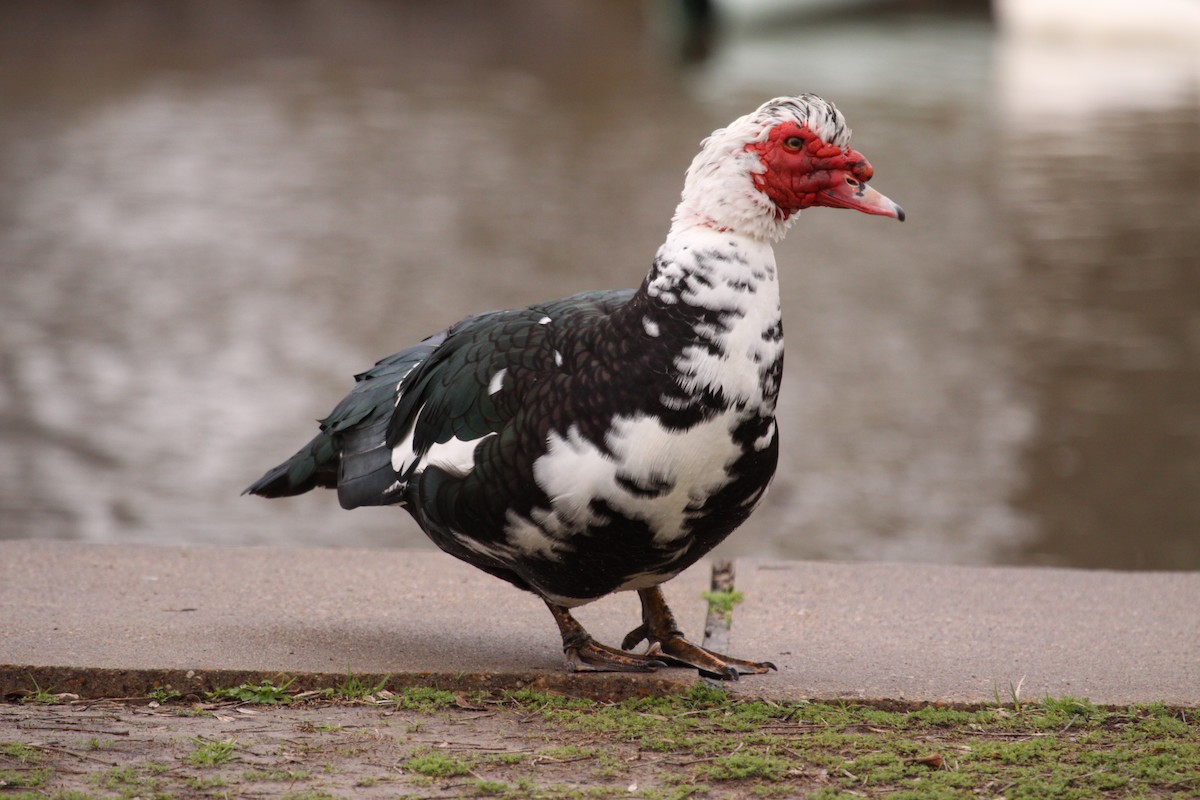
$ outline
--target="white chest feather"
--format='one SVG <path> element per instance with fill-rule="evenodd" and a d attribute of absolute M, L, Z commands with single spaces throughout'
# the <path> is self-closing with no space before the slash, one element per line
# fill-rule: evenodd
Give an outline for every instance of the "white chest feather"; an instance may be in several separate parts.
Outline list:
<path fill-rule="evenodd" d="M 628 518 L 647 522 L 659 544 L 668 544 L 685 534 L 690 516 L 730 480 L 728 469 L 743 452 L 731 435 L 741 416 L 732 409 L 684 431 L 666 430 L 657 418 L 651 416 L 617 417 L 605 441 L 611 456 L 582 437 L 574 426 L 564 435 L 551 433 L 548 452 L 534 463 L 534 477 L 551 502 L 551 513 L 537 522 L 553 537 L 605 522 L 594 508 L 595 500 Z"/>
<path fill-rule="evenodd" d="M 658 272 L 648 286 L 650 295 L 669 305 L 681 304 L 716 312 L 717 323 L 702 323 L 695 328 L 697 343 L 684 348 L 675 363 L 681 387 L 689 394 L 706 389 L 717 391 L 730 402 L 758 411 L 765 417 L 773 413 L 777 388 L 771 376 L 771 368 L 782 354 L 783 346 L 778 278 L 773 251 L 768 243 L 703 228 L 695 228 L 669 238 L 659 251 Z"/>

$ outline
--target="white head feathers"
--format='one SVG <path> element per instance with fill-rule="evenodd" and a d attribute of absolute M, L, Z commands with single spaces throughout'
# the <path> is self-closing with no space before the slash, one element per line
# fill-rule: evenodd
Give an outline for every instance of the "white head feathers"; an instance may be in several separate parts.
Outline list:
<path fill-rule="evenodd" d="M 733 231 L 765 241 L 781 239 L 798 214 L 780 219 L 774 204 L 754 186 L 753 175 L 764 171 L 765 167 L 756 152 L 747 152 L 747 145 L 765 141 L 775 125 L 790 120 L 808 128 L 825 142 L 843 148 L 847 148 L 851 133 L 842 115 L 833 104 L 813 94 L 803 94 L 793 97 L 779 97 L 766 102 L 756 110 L 715 131 L 701 143 L 701 149 L 688 169 L 681 200 L 673 219 L 672 232 L 699 225 Z"/>

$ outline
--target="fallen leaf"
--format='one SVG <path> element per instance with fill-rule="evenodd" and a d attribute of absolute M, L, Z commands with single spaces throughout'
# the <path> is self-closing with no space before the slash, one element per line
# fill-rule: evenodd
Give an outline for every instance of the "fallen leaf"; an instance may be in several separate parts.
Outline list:
<path fill-rule="evenodd" d="M 934 753 L 926 756 L 910 759 L 911 762 L 924 765 L 936 770 L 943 768 L 944 764 L 943 756 L 939 753 Z"/>
<path fill-rule="evenodd" d="M 472 703 L 467 700 L 464 693 L 458 692 L 455 696 L 454 706 L 466 710 L 478 711 L 483 709 L 483 707 Z"/>

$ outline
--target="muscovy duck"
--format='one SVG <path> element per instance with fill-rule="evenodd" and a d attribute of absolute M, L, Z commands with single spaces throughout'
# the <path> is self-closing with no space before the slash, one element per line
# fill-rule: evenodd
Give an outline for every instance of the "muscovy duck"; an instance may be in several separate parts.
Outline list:
<path fill-rule="evenodd" d="M 775 667 L 709 651 L 684 639 L 658 587 L 700 559 L 742 523 L 762 499 L 777 465 L 778 435 L 774 414 L 783 364 L 783 339 L 777 271 L 772 247 L 805 207 L 844 208 L 904 220 L 902 208 L 866 184 L 874 170 L 849 144 L 850 130 L 834 105 L 812 94 L 774 99 L 708 137 L 690 167 L 671 228 L 639 289 L 588 292 L 523 308 L 477 314 L 375 364 L 322 422 L 317 437 L 245 490 L 266 497 L 292 496 L 319 487 L 335 488 L 342 506 L 402 505 L 440 549 L 543 599 L 558 625 L 569 670 L 648 671 L 671 664 L 694 666 L 707 675 L 730 679 Z M 643 620 L 616 649 L 596 642 L 570 613 L 570 609 L 623 589 L 639 592 Z M 644 640 L 650 644 L 643 654 L 630 651 Z"/>

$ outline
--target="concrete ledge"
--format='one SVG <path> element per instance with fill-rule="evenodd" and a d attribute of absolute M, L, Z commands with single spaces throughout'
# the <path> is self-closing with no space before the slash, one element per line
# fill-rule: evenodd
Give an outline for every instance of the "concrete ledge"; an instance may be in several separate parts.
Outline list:
<path fill-rule="evenodd" d="M 736 563 L 736 583 L 747 599 L 735 612 L 730 647 L 752 658 L 774 660 L 782 671 L 762 686 L 771 697 L 879 699 L 977 704 L 1009 700 L 1018 687 L 1023 700 L 1070 696 L 1105 704 L 1163 702 L 1173 705 L 1200 705 L 1200 573 L 1146 573 L 1049 569 L 983 568 L 920 565 L 803 563 L 741 560 Z"/>
<path fill-rule="evenodd" d="M 684 689 L 696 682 L 695 670 L 669 669 L 650 675 L 566 674 L 554 623 L 541 601 L 440 553 L 393 550 L 175 547 L 0 541 L 0 695 L 41 687 L 89 696 L 143 696 L 156 685 L 192 692 L 283 675 L 297 678 L 296 688 L 334 685 L 347 675 L 390 677 L 393 686 L 419 684 L 455 688 L 540 688 L 607 699 Z M 890 565 L 851 565 L 738 560 L 734 580 L 747 599 L 734 610 L 730 654 L 776 661 L 781 673 L 744 678 L 735 688 L 740 693 L 779 699 L 844 698 L 889 702 L 989 703 L 1021 683 L 1023 698 L 1070 694 L 1105 704 L 1160 701 L 1175 705 L 1200 705 L 1200 573 L 1128 573 Z M 667 595 L 686 633 L 698 642 L 703 634 L 710 566 L 702 563 L 666 586 Z M 624 593 L 579 610 L 578 617 L 599 640 L 615 645 L 640 620 L 636 596 Z"/>
<path fill-rule="evenodd" d="M 641 694 L 685 688 L 696 681 L 695 671 L 671 670 L 645 676 L 569 675 L 564 670 L 560 639 L 551 615 L 539 599 L 439 552 L 402 550 L 173 547 L 12 541 L 0 542 L 0 695 L 42 686 L 89 696 L 141 696 L 160 684 L 182 691 L 195 691 L 283 674 L 297 678 L 296 687 L 334 685 L 347 676 L 392 676 L 393 685 L 420 683 L 455 688 L 517 688 L 530 685 L 565 691 L 581 680 L 598 696 Z M 637 596 L 625 592 L 578 610 L 577 617 L 599 641 L 616 644 L 641 620 Z M 699 641 L 703 633 L 710 567 L 701 563 L 665 588 L 681 625 Z"/>

